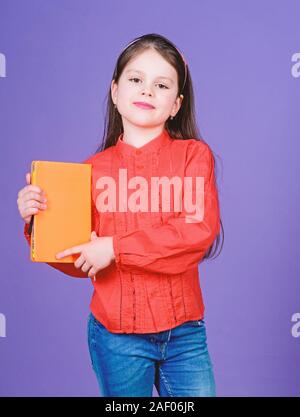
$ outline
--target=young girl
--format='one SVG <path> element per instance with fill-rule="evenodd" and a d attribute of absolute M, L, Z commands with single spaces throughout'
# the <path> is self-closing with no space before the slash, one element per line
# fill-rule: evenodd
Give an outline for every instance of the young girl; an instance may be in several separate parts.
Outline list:
<path fill-rule="evenodd" d="M 154 383 L 160 396 L 215 396 L 216 392 L 212 361 L 208 351 L 202 294 L 199 282 L 198 263 L 214 255 L 219 245 L 222 226 L 216 181 L 214 156 L 209 146 L 199 136 L 195 118 L 192 82 L 186 61 L 177 48 L 165 37 L 155 34 L 148 34 L 135 39 L 120 53 L 113 75 L 108 98 L 106 133 L 102 146 L 84 162 L 92 164 L 92 234 L 89 242 L 65 250 L 57 255 L 58 259 L 71 254 L 78 254 L 75 264 L 49 263 L 52 267 L 74 277 L 90 278 L 94 288 L 88 319 L 88 345 L 92 363 L 102 396 L 151 396 Z M 30 184 L 30 174 L 26 174 L 27 184 L 18 194 L 18 204 L 20 213 L 25 222 L 24 234 L 30 244 L 29 224 L 32 215 L 38 214 L 38 209 L 46 209 L 44 190 Z"/>

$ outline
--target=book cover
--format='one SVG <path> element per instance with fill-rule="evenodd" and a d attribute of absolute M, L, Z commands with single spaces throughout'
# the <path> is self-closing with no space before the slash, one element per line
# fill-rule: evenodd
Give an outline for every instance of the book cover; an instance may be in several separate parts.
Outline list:
<path fill-rule="evenodd" d="M 73 246 L 89 242 L 91 233 L 91 173 L 92 165 L 83 163 L 72 163 L 34 160 L 31 165 L 31 184 L 39 186 L 45 192 L 47 199 L 47 208 L 44 210 L 39 210 L 38 214 L 33 216 L 33 220 L 31 238 L 31 261 L 36 262 L 49 262 L 72 263 L 76 261 L 80 254 L 70 255 L 58 260 L 55 256 L 57 253 Z"/>

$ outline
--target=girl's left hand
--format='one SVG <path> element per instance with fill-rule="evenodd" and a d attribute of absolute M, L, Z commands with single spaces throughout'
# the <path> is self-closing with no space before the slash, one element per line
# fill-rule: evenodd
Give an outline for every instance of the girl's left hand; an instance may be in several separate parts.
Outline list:
<path fill-rule="evenodd" d="M 88 271 L 88 276 L 91 278 L 96 275 L 98 271 L 108 266 L 115 258 L 113 246 L 113 236 L 97 237 L 96 231 L 92 231 L 91 236 L 91 241 L 87 243 L 69 248 L 60 253 L 56 254 L 56 258 L 60 259 L 66 256 L 81 253 L 81 254 L 75 262 L 74 264 L 76 268 L 81 268 L 84 273 Z"/>

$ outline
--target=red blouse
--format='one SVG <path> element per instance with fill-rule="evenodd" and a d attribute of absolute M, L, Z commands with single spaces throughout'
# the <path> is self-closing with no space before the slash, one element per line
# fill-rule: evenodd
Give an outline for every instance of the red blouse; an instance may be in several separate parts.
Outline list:
<path fill-rule="evenodd" d="M 112 333 L 149 333 L 158 332 L 173 328 L 189 320 L 197 320 L 204 317 L 204 305 L 199 280 L 198 265 L 220 231 L 220 216 L 218 195 L 215 182 L 214 161 L 209 146 L 200 140 L 192 139 L 172 139 L 166 130 L 139 149 L 122 141 L 123 133 L 119 136 L 116 144 L 88 158 L 84 163 L 92 163 L 92 229 L 100 236 L 113 236 L 115 259 L 110 265 L 97 273 L 95 281 L 91 279 L 94 288 L 90 308 L 95 317 Z M 151 205 L 154 199 L 151 184 L 151 178 L 158 177 L 168 181 L 175 177 L 184 185 L 184 177 L 192 177 L 192 204 L 196 202 L 196 180 L 197 176 L 204 177 L 203 219 L 192 222 L 186 220 L 193 217 L 184 202 L 184 194 L 188 188 L 182 187 L 179 196 L 171 186 L 171 193 L 164 194 L 167 187 L 160 186 L 156 195 L 157 209 Z M 49 263 L 49 265 L 71 276 L 89 278 L 86 274 L 72 264 Z M 24 224 L 24 234 L 29 244 L 28 224 Z M 143 197 L 139 199 L 133 196 L 142 188 Z M 113 204 L 108 211 L 104 211 L 108 200 Z M 182 204 L 179 212 L 175 204 L 180 199 Z M 109 200 L 107 189 L 113 190 L 109 197 L 117 197 Z M 141 211 L 132 209 L 141 205 Z M 121 207 L 128 203 L 131 208 Z M 103 180 L 107 180 L 109 184 L 103 185 Z M 167 199 L 170 204 L 165 206 Z"/>

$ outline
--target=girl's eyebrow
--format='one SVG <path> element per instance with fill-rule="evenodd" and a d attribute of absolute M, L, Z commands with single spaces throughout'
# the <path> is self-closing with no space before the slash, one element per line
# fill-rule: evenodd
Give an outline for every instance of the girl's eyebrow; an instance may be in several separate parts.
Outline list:
<path fill-rule="evenodd" d="M 137 70 L 133 69 L 129 69 L 125 72 L 127 73 L 132 71 L 135 72 L 143 74 L 145 73 L 142 71 Z M 173 82 L 174 81 L 170 78 L 165 76 L 159 76 L 156 78 L 162 78 L 167 79 L 171 81 L 172 84 Z"/>

